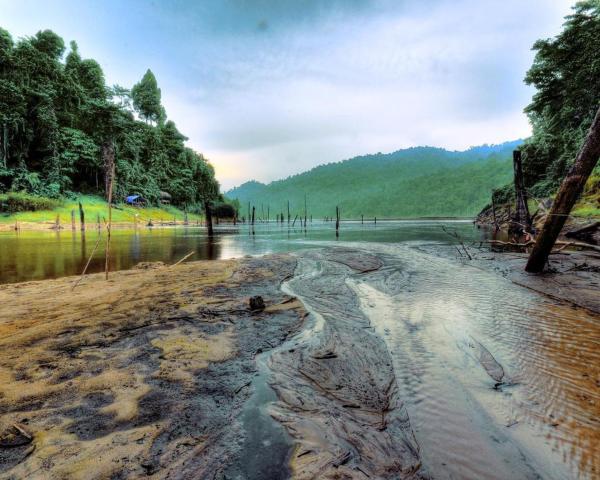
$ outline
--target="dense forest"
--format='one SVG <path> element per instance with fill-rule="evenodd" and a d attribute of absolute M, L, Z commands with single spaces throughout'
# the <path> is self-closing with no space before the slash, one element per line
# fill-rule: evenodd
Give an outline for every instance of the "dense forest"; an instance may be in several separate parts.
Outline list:
<path fill-rule="evenodd" d="M 520 140 L 496 146 L 475 147 L 463 152 L 453 152 L 431 147 L 415 147 L 387 154 L 381 153 L 356 157 L 345 161 L 319 166 L 307 172 L 265 185 L 258 182 L 248 182 L 228 192 L 227 197 L 239 199 L 243 210 L 248 201 L 256 206 L 261 215 L 269 209 L 272 217 L 277 213 L 287 213 L 287 201 L 290 201 L 293 214 L 303 212 L 306 193 L 309 213 L 319 218 L 335 215 L 335 205 L 339 205 L 345 218 L 359 218 L 362 214 L 369 217 L 466 216 L 475 215 L 489 200 L 492 190 L 503 185 L 512 178 L 512 151 L 520 145 Z"/>
<path fill-rule="evenodd" d="M 212 166 L 202 155 L 185 146 L 186 137 L 179 132 L 174 122 L 168 119 L 161 102 L 161 92 L 153 74 L 149 69 L 140 81 L 129 90 L 118 85 L 107 87 L 101 66 L 94 60 L 81 58 L 76 42 L 71 42 L 68 53 L 62 38 L 48 29 L 33 36 L 14 41 L 9 32 L 0 28 L 0 192 L 21 191 L 52 198 L 82 193 L 104 194 L 105 164 L 102 151 L 114 151 L 116 166 L 115 199 L 120 200 L 128 194 L 140 194 L 153 204 L 159 200 L 161 190 L 170 193 L 174 204 L 190 208 L 217 197 L 219 188 Z"/>

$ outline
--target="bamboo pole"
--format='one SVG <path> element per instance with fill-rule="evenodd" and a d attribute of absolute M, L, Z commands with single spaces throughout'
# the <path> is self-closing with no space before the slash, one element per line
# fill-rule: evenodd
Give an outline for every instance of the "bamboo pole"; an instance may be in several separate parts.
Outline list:
<path fill-rule="evenodd" d="M 600 109 L 599 107 L 582 147 L 577 156 L 575 162 L 567 174 L 560 187 L 550 211 L 538 236 L 525 268 L 526 272 L 537 273 L 542 271 L 547 263 L 548 257 L 572 209 L 583 189 L 587 180 L 597 163 L 600 156 Z"/>

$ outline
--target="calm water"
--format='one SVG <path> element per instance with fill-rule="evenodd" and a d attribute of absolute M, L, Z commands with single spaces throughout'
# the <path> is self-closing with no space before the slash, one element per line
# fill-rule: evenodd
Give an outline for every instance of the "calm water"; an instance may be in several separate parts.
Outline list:
<path fill-rule="evenodd" d="M 256 224 L 253 236 L 247 226 L 216 226 L 216 236 L 210 241 L 204 228 L 194 227 L 162 227 L 113 230 L 111 242 L 111 270 L 129 269 L 140 262 L 157 262 L 174 263 L 192 251 L 196 253 L 188 260 L 219 259 L 297 250 L 309 247 L 314 243 L 336 239 L 334 223 L 315 222 L 309 225 L 306 231 L 300 228 L 288 229 L 287 225 L 267 224 Z M 65 229 L 61 231 L 42 231 L 0 232 L 0 283 L 10 283 L 74 275 L 81 273 L 97 242 L 99 233 L 95 228 L 82 233 L 78 230 Z M 372 223 L 348 222 L 341 225 L 339 242 L 353 241 L 394 243 L 411 241 L 450 242 L 454 240 L 441 227 L 457 232 L 466 240 L 479 240 L 483 233 L 467 221 L 395 221 Z M 102 271 L 104 267 L 104 237 L 102 239 L 88 269 L 89 273 Z"/>

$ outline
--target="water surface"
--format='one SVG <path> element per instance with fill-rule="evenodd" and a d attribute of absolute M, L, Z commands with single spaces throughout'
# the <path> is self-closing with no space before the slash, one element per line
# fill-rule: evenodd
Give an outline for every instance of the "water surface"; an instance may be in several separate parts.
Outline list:
<path fill-rule="evenodd" d="M 168 264 L 176 262 L 192 251 L 196 253 L 189 260 L 219 259 L 291 251 L 309 247 L 316 241 L 336 240 L 334 223 L 315 222 L 308 225 L 306 229 L 300 228 L 297 222 L 294 228 L 279 224 L 257 224 L 252 230 L 248 225 L 230 226 L 216 226 L 214 238 L 210 239 L 203 227 L 141 227 L 137 229 L 113 229 L 110 251 L 111 270 L 129 269 L 140 262 L 164 262 Z M 103 271 L 105 238 L 97 229 L 92 228 L 83 233 L 78 230 L 0 232 L 0 283 L 9 283 L 67 276 L 80 274 L 93 251 L 100 234 L 102 238 L 88 268 L 89 273 Z M 418 241 L 446 242 L 454 240 L 441 227 L 457 232 L 466 239 L 475 240 L 481 238 L 482 232 L 467 221 L 403 221 L 381 222 L 376 223 L 342 222 L 339 241 L 395 242 Z"/>

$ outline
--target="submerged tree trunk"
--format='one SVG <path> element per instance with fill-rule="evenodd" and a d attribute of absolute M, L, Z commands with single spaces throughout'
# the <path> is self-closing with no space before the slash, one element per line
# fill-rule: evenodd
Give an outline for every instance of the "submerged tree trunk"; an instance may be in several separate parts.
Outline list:
<path fill-rule="evenodd" d="M 212 212 L 210 202 L 206 201 L 205 200 L 204 204 L 206 220 L 206 224 L 207 228 L 208 236 L 213 236 L 213 231 Z"/>
<path fill-rule="evenodd" d="M 597 163 L 600 156 L 600 108 L 599 108 L 589 130 L 583 145 L 577 156 L 575 162 L 567 174 L 560 187 L 550 211 L 538 236 L 525 268 L 528 273 L 539 273 L 544 269 L 549 255 L 571 210 L 582 191 L 588 178 Z"/>

